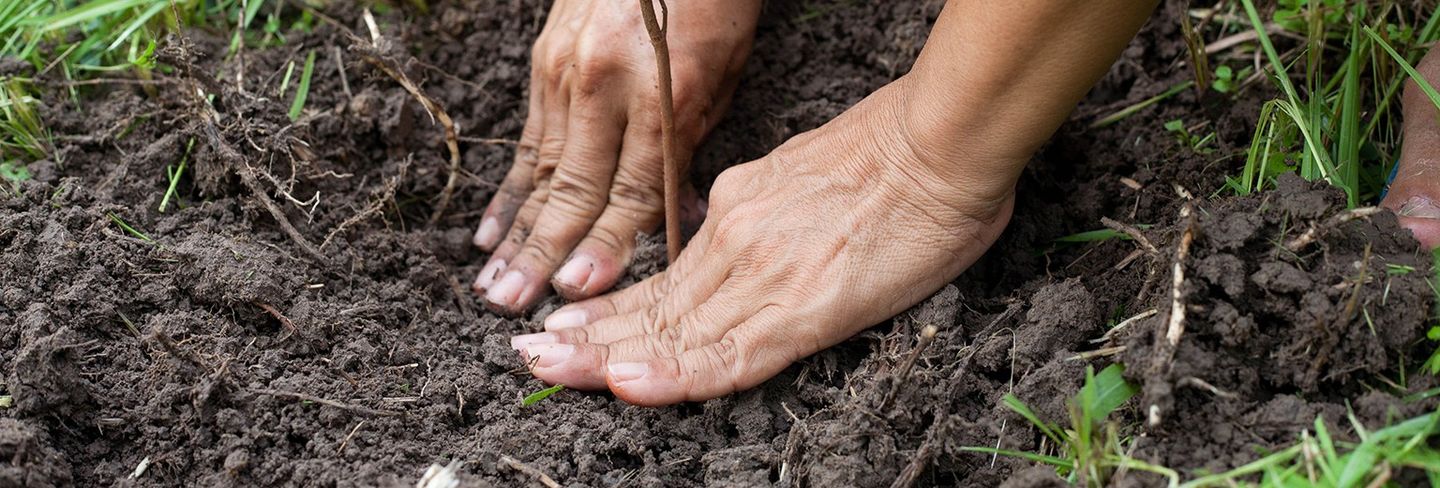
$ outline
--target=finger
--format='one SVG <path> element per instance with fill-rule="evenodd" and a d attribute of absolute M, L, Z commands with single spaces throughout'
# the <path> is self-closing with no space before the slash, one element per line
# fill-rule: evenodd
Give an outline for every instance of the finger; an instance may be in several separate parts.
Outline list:
<path fill-rule="evenodd" d="M 679 319 L 676 324 L 656 329 L 650 333 L 632 333 L 647 329 L 642 326 L 634 328 L 598 323 L 592 326 L 512 337 L 511 346 L 522 354 L 528 364 L 533 364 L 532 373 L 546 382 L 598 389 L 606 387 L 604 364 L 616 362 L 635 362 L 664 357 L 672 357 L 720 341 L 727 332 L 753 314 L 754 308 L 744 304 L 739 293 L 722 291 Z M 643 315 L 636 311 L 626 317 Z"/>
<path fill-rule="evenodd" d="M 550 278 L 562 261 L 589 230 L 606 206 L 608 188 L 614 175 L 623 132 L 624 120 L 620 112 L 597 103 L 572 109 L 567 147 L 561 161 L 550 180 L 548 197 L 532 231 L 505 272 L 505 277 L 487 292 L 486 299 L 495 306 L 514 311 L 521 311 L 529 308 L 549 286 Z"/>
<path fill-rule="evenodd" d="M 654 133 L 646 122 L 631 123 L 626 129 L 618 166 L 608 192 L 608 202 L 602 213 L 553 279 L 554 288 L 567 299 L 578 300 L 592 297 L 613 287 L 628 265 L 635 249 L 635 238 L 638 233 L 655 231 L 663 217 L 663 183 L 660 179 L 661 153 Z"/>
<path fill-rule="evenodd" d="M 547 198 L 549 185 L 548 181 L 542 181 L 531 193 L 516 215 L 514 223 L 510 227 L 505 238 L 492 254 L 488 262 L 481 270 L 472 286 L 475 293 L 482 296 L 499 281 L 508 267 L 508 263 L 519 250 L 530 233 L 532 224 L 538 216 Z"/>
<path fill-rule="evenodd" d="M 685 249 L 675 263 L 665 270 L 623 290 L 567 305 L 546 316 L 544 327 L 552 331 L 578 327 L 607 318 L 625 314 L 655 306 L 674 288 L 705 258 L 708 238 L 696 238 L 692 246 Z M 706 228 L 702 226 L 701 235 L 707 234 Z"/>
<path fill-rule="evenodd" d="M 534 171 L 538 161 L 538 148 L 544 132 L 544 121 L 543 90 L 532 86 L 529 98 L 526 120 L 512 165 L 496 193 L 489 202 L 473 239 L 474 244 L 487 252 L 494 250 L 513 222 L 517 213 L 534 188 Z M 538 70 L 532 70 L 532 80 L 540 77 Z"/>
<path fill-rule="evenodd" d="M 748 295 L 727 284 L 702 304 L 681 316 L 675 323 L 651 333 L 620 338 L 607 343 L 609 351 L 608 362 L 636 362 L 665 357 L 676 357 L 686 352 L 720 341 L 725 334 L 752 316 L 764 305 L 759 301 L 745 299 Z"/>
<path fill-rule="evenodd" d="M 609 362 L 606 367 L 606 382 L 618 398 L 635 405 L 652 406 L 668 405 L 685 401 L 703 401 L 755 386 L 777 374 L 799 357 L 797 348 L 781 334 L 790 325 L 779 319 L 777 312 L 757 316 L 726 333 L 720 340 L 673 356 L 633 362 Z"/>
<path fill-rule="evenodd" d="M 527 364 L 531 364 L 531 374 L 549 384 L 562 384 L 569 388 L 584 390 L 604 390 L 607 386 L 603 372 L 607 350 L 605 345 L 592 344 L 538 343 L 521 347 L 521 353 Z"/>

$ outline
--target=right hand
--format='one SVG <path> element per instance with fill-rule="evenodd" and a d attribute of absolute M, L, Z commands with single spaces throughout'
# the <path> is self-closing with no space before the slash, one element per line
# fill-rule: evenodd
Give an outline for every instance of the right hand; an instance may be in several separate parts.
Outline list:
<path fill-rule="evenodd" d="M 490 307 L 508 315 L 523 312 L 545 295 L 552 285 L 568 299 L 586 299 L 612 288 L 630 261 L 637 233 L 654 231 L 663 219 L 663 177 L 658 86 L 655 55 L 636 0 L 557 0 L 533 48 L 528 113 L 513 165 L 486 209 L 473 243 L 492 254 L 472 286 Z M 668 35 L 674 98 L 677 158 L 685 165 L 693 149 L 722 116 L 750 50 L 760 5 L 759 0 L 670 0 Z"/>

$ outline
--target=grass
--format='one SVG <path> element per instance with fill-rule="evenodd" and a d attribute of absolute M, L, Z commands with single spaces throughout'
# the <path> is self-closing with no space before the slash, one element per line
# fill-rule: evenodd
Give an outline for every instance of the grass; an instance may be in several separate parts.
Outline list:
<path fill-rule="evenodd" d="M 156 243 L 153 239 L 144 233 L 137 230 L 115 214 L 107 212 L 107 216 L 118 226 L 123 230 L 135 237 L 149 243 Z"/>
<path fill-rule="evenodd" d="M 289 120 L 294 121 L 299 119 L 303 111 L 311 84 L 311 80 L 314 70 L 316 55 L 315 51 L 311 50 L 307 55 L 298 86 L 288 114 Z"/>
<path fill-rule="evenodd" d="M 559 392 L 566 387 L 562 384 L 559 384 L 534 392 L 522 399 L 522 406 L 528 407 L 546 399 L 554 394 Z"/>
<path fill-rule="evenodd" d="M 1006 394 L 1002 402 L 1029 422 L 1044 437 L 1039 453 L 987 447 L 962 447 L 964 451 L 1016 457 L 1055 467 L 1058 474 L 1072 484 L 1096 487 L 1107 485 L 1121 468 L 1148 472 L 1163 476 L 1171 487 L 1184 488 L 1250 486 L 1271 488 L 1292 487 L 1354 487 L 1387 486 L 1402 468 L 1422 471 L 1434 486 L 1440 486 L 1440 450 L 1433 446 L 1440 437 L 1440 412 L 1421 415 L 1370 433 L 1352 414 L 1348 419 L 1360 442 L 1347 442 L 1334 438 L 1323 418 L 1316 416 L 1312 429 L 1301 432 L 1296 443 L 1229 471 L 1200 475 L 1182 483 L 1180 473 L 1167 467 L 1154 465 L 1129 456 L 1115 423 L 1108 421 L 1108 416 L 1139 391 L 1123 379 L 1123 365 L 1113 364 L 1097 373 L 1087 366 L 1085 382 L 1080 391 L 1069 401 L 1070 426 L 1065 428 L 1041 419 L 1033 410 L 1012 394 Z"/>
<path fill-rule="evenodd" d="M 1270 20 L 1306 40 L 1287 57 L 1276 47 L 1253 0 L 1240 1 L 1280 97 L 1264 103 L 1240 176 L 1227 178 L 1226 186 L 1242 196 L 1268 187 L 1279 174 L 1295 171 L 1308 180 L 1325 180 L 1344 191 L 1350 208 L 1368 203 L 1380 194 L 1400 143 L 1397 92 L 1406 78 L 1423 81 L 1410 66 L 1418 56 L 1417 48 L 1440 38 L 1440 16 L 1433 13 L 1418 31 L 1409 28 L 1402 9 L 1389 3 L 1359 2 L 1352 5 L 1334 1 L 1283 1 Z M 1337 48 L 1343 55 L 1336 66 L 1326 66 L 1325 50 Z M 1399 44 L 1410 56 L 1401 56 L 1394 46 Z M 1440 107 L 1440 94 L 1432 98 Z M 1339 46 L 1328 45 L 1339 40 Z"/>
<path fill-rule="evenodd" d="M 173 166 L 167 166 L 167 174 L 168 186 L 166 191 L 163 196 L 158 208 L 159 213 L 164 213 L 170 200 L 176 193 L 179 181 L 186 167 L 196 139 L 191 136 L 177 168 Z"/>
<path fill-rule="evenodd" d="M 1097 374 L 1087 366 L 1085 382 L 1077 396 L 1070 400 L 1069 405 L 1071 423 L 1068 429 L 1041 419 L 1033 410 L 1012 394 L 1006 394 L 1002 401 L 1009 408 L 1019 414 L 1039 430 L 1054 452 L 1029 452 L 987 447 L 963 447 L 966 451 L 1016 457 L 1054 466 L 1058 474 L 1071 483 L 1094 487 L 1105 486 L 1117 469 L 1131 469 L 1155 473 L 1170 479 L 1172 485 L 1178 483 L 1178 474 L 1167 468 L 1150 464 L 1126 455 L 1115 424 L 1107 421 L 1108 416 L 1122 404 L 1138 392 L 1138 388 L 1126 382 L 1122 376 L 1124 369 L 1122 365 L 1112 364 Z"/>
<path fill-rule="evenodd" d="M 1348 443 L 1334 439 L 1322 417 L 1315 418 L 1313 435 L 1310 431 L 1302 432 L 1296 444 L 1230 471 L 1200 477 L 1185 483 L 1181 487 L 1224 486 L 1238 486 L 1282 487 L 1297 486 L 1349 487 L 1388 486 L 1401 468 L 1417 469 L 1425 473 L 1433 487 L 1440 483 L 1440 451 L 1431 446 L 1432 439 L 1440 432 L 1440 411 L 1410 419 L 1374 432 L 1369 432 L 1352 416 L 1349 420 L 1360 439 L 1360 443 Z M 1259 482 L 1252 485 L 1244 482 L 1244 478 L 1259 476 Z"/>

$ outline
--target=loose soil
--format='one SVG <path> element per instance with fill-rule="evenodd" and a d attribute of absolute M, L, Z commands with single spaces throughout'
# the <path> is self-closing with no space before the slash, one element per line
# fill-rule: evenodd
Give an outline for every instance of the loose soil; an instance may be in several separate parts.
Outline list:
<path fill-rule="evenodd" d="M 78 106 L 57 79 L 44 80 L 45 118 L 56 134 L 57 157 L 30 165 L 35 177 L 0 202 L 0 389 L 15 402 L 0 412 L 0 486 L 412 486 L 429 465 L 454 460 L 467 487 L 536 484 L 538 472 L 568 486 L 887 486 L 898 479 L 920 485 L 1033 486 L 1057 481 L 1053 469 L 959 450 L 965 445 L 1036 449 L 1039 435 L 998 402 L 1009 391 L 1060 424 L 1087 366 L 1122 360 L 1144 391 L 1118 413 L 1139 441 L 1133 455 L 1190 473 L 1236 467 L 1259 449 L 1287 445 L 1320 414 L 1338 437 L 1353 439 L 1346 406 L 1370 428 L 1434 407 L 1398 398 L 1433 385 L 1415 369 L 1428 351 L 1422 337 L 1431 302 L 1430 263 L 1388 212 L 1335 224 L 1344 202 L 1338 191 L 1287 177 L 1278 190 L 1245 197 L 1211 196 L 1239 166 L 1265 89 L 1255 86 L 1232 98 L 1189 91 L 1104 130 L 1087 129 L 1088 122 L 1187 79 L 1175 1 L 1166 3 L 1022 177 L 1013 224 L 985 258 L 950 286 L 896 319 L 801 362 L 759 388 L 708 402 L 655 409 L 630 407 L 607 395 L 564 391 L 528 408 L 519 399 L 540 388 L 508 345 L 510 335 L 534 330 L 560 300 L 551 298 L 529 317 L 505 320 L 484 310 L 467 289 L 484 256 L 468 245 L 472 227 L 508 165 L 523 118 L 529 47 L 547 11 L 542 1 L 434 1 L 429 15 L 397 11 L 381 17 L 384 50 L 459 123 L 463 161 L 462 187 L 438 226 L 426 223 L 446 180 L 448 159 L 441 130 L 404 88 L 363 61 L 339 26 L 365 33 L 357 8 L 338 4 L 325 13 L 336 19 L 283 45 L 224 61 L 225 32 L 190 31 L 161 52 L 177 70 L 153 86 L 118 83 L 86 88 Z M 816 127 L 909 68 L 942 2 L 771 2 L 732 111 L 696 155 L 696 180 L 703 189 L 727 166 L 759 157 L 793 134 Z M 318 59 L 306 115 L 293 125 L 284 115 L 290 98 L 274 93 L 287 64 L 314 50 Z M 1157 253 L 1125 239 L 1060 247 L 1054 238 L 1099 227 L 1101 216 L 1139 225 Z M 1166 342 L 1176 250 L 1186 231 L 1192 236 L 1179 300 L 1187 315 L 1178 347 Z M 1180 116 L 1218 131 L 1216 152 L 1199 156 L 1164 132 L 1163 122 Z M 657 271 L 665 253 L 659 238 L 646 238 L 623 286 Z M 171 208 L 158 213 L 167 175 L 193 138 L 195 145 Z M 220 92 L 211 109 L 191 97 L 194 82 Z M 1070 359 L 1082 352 L 1119 345 L 1124 352 L 1087 360 Z M 920 329 L 939 327 L 934 343 L 918 349 Z M 154 240 L 139 239 L 114 224 L 112 214 Z M 1290 252 L 1284 246 L 1308 231 L 1317 238 Z M 296 230 L 291 236 L 268 207 L 267 199 Z M 1117 331 L 1106 327 L 1141 314 Z"/>

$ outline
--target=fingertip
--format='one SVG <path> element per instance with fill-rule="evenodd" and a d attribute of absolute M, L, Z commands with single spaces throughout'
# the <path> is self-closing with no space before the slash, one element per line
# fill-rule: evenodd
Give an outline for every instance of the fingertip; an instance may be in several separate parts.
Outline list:
<path fill-rule="evenodd" d="M 649 362 L 620 362 L 606 365 L 605 380 L 608 387 L 616 397 L 632 405 L 652 407 L 674 404 L 684 400 L 683 393 L 673 378 L 663 374 L 663 369 L 652 366 Z"/>
<path fill-rule="evenodd" d="M 495 258 L 486 264 L 477 275 L 475 280 L 472 285 L 473 291 L 478 295 L 484 296 L 487 290 L 492 287 L 501 274 L 505 269 L 507 264 L 505 259 Z"/>
<path fill-rule="evenodd" d="M 588 313 L 583 308 L 577 307 L 568 307 L 557 310 L 545 318 L 543 325 L 547 331 L 555 331 L 582 327 L 588 324 Z"/>
<path fill-rule="evenodd" d="M 493 251 L 500 241 L 503 236 L 503 231 L 497 218 L 490 216 L 484 217 L 473 238 L 473 244 L 478 247 L 488 252 Z"/>
<path fill-rule="evenodd" d="M 618 280 L 623 268 L 619 263 L 619 259 L 613 256 L 601 256 L 588 246 L 582 245 L 552 278 L 552 285 L 559 294 L 566 299 L 575 301 L 587 299 L 610 290 Z"/>
<path fill-rule="evenodd" d="M 604 361 L 604 347 L 600 345 L 551 343 L 529 345 L 525 351 L 528 362 L 533 360 L 534 365 L 531 371 L 534 376 L 550 384 L 564 384 L 568 387 L 583 390 L 600 390 L 606 387 L 605 378 L 599 372 Z"/>
<path fill-rule="evenodd" d="M 545 280 L 537 280 L 518 269 L 514 269 L 505 272 L 495 283 L 486 290 L 482 298 L 486 305 L 496 312 L 509 316 L 516 316 L 526 311 L 543 295 L 546 284 Z"/>

